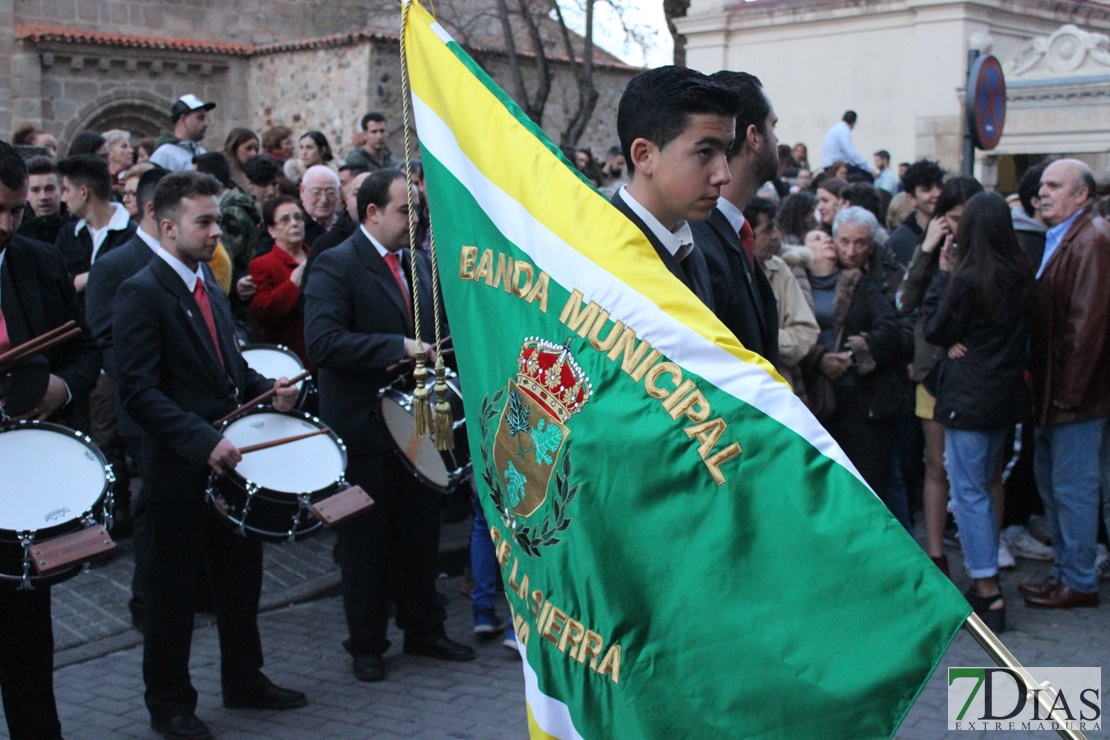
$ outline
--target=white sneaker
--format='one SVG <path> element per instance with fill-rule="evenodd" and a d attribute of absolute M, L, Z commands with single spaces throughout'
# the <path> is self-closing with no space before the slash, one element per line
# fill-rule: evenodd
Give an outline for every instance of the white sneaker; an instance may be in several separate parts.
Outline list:
<path fill-rule="evenodd" d="M 1055 554 L 1051 547 L 1045 545 L 1035 538 L 1022 525 L 1012 525 L 1002 530 L 1001 539 L 1008 547 L 1011 553 L 1017 557 L 1030 560 L 1049 561 L 1054 559 Z"/>
<path fill-rule="evenodd" d="M 1016 562 L 1005 541 L 1000 539 L 998 551 L 998 567 L 1001 569 L 1012 569 L 1016 566 Z"/>
<path fill-rule="evenodd" d="M 1096 560 L 1096 569 L 1098 580 L 1106 580 L 1110 579 L 1110 553 L 1104 545 L 1099 544 Z"/>

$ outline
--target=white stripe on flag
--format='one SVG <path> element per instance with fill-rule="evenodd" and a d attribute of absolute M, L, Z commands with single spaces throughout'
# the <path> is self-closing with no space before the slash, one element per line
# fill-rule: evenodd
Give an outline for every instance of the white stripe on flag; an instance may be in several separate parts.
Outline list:
<path fill-rule="evenodd" d="M 526 701 L 539 728 L 550 735 L 563 740 L 583 740 L 574 726 L 568 706 L 564 703 L 543 693 L 539 687 L 537 675 L 527 660 L 526 648 L 518 642 L 518 648 L 521 652 L 523 669 L 526 687 Z"/>
<path fill-rule="evenodd" d="M 611 318 L 634 328 L 638 337 L 647 340 L 671 360 L 700 376 L 721 390 L 748 404 L 802 436 L 823 455 L 839 463 L 867 485 L 837 444 L 797 397 L 758 366 L 746 363 L 711 342 L 662 310 L 658 305 L 591 261 L 552 232 L 523 206 L 493 183 L 468 159 L 448 125 L 413 92 L 413 107 L 422 144 L 470 193 L 505 238 L 531 257 L 537 266 L 568 291 L 575 288 L 611 312 Z"/>

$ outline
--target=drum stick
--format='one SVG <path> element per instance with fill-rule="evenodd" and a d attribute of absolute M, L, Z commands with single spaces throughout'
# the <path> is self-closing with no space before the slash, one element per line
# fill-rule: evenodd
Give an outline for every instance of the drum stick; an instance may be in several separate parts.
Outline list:
<path fill-rule="evenodd" d="M 245 454 L 266 449 L 312 437 L 328 433 L 328 429 L 321 429 L 312 432 L 278 439 L 239 448 L 240 454 Z"/>
<path fill-rule="evenodd" d="M 218 428 L 225 422 L 233 418 L 248 409 L 258 404 L 264 403 L 270 400 L 276 392 L 276 388 L 269 390 L 257 397 L 240 406 L 228 414 L 213 422 L 213 426 Z M 311 371 L 306 371 L 289 380 L 281 387 L 289 387 L 308 378 L 311 374 Z"/>
<path fill-rule="evenodd" d="M 81 329 L 75 325 L 67 330 L 60 333 L 54 333 L 63 327 L 53 330 L 51 338 L 43 339 L 47 334 L 41 335 L 12 349 L 0 356 L 0 373 L 5 371 L 29 358 L 47 351 L 81 334 Z"/>

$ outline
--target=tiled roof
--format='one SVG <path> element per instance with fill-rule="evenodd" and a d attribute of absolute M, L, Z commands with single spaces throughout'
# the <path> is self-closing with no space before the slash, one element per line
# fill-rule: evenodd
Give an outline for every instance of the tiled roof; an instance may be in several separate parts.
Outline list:
<path fill-rule="evenodd" d="M 225 41 L 177 38 L 143 35 L 109 33 L 97 31 L 89 31 L 57 26 L 36 26 L 19 24 L 16 29 L 17 38 L 27 41 L 98 45 L 129 48 L 158 49 L 240 56 L 251 55 L 254 51 L 256 45 Z"/>
<path fill-rule="evenodd" d="M 333 35 L 297 41 L 266 44 L 241 43 L 226 41 L 176 38 L 133 34 L 122 34 L 83 30 L 57 26 L 40 26 L 20 24 L 16 28 L 16 36 L 21 40 L 39 43 L 48 42 L 131 48 L 218 54 L 228 56 L 248 56 L 351 45 L 365 41 L 397 41 L 398 35 L 368 30 Z M 607 68 L 635 69 L 599 47 L 595 47 L 594 65 Z M 466 48 L 478 53 L 506 55 L 505 49 L 469 43 Z M 566 52 L 561 49 L 548 50 L 548 59 L 557 62 L 569 62 Z M 535 57 L 534 52 L 518 49 L 519 56 L 526 58 Z"/>

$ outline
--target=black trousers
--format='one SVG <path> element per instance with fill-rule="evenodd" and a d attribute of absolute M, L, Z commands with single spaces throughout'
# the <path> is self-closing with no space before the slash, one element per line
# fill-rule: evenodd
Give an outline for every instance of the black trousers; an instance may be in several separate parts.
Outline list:
<path fill-rule="evenodd" d="M 237 536 L 206 502 L 182 504 L 147 501 L 142 535 L 147 559 L 147 577 L 145 585 L 145 632 L 143 666 L 146 706 L 155 720 L 165 720 L 180 714 L 196 711 L 197 693 L 192 685 L 188 668 L 198 587 L 197 568 L 205 557 L 210 565 L 209 583 L 215 606 L 221 656 L 221 679 L 224 696 L 249 692 L 269 685 L 262 673 L 263 658 L 257 619 L 262 580 L 262 541 Z"/>
<path fill-rule="evenodd" d="M 57 712 L 53 688 L 54 648 L 51 617 L 51 596 L 49 587 L 40 587 L 30 591 L 20 591 L 6 587 L 0 589 L 0 691 L 9 732 L 12 740 L 61 738 L 61 727 Z"/>
<path fill-rule="evenodd" d="M 391 451 L 350 457 L 347 468 L 347 481 L 364 487 L 376 504 L 367 512 L 338 525 L 335 558 L 341 570 L 344 607 L 350 638 L 346 648 L 353 654 L 384 653 L 389 646 L 386 636 L 388 621 L 388 599 L 395 601 L 397 626 L 405 631 L 406 641 L 432 639 L 443 634 L 445 611 L 437 602 L 434 580 L 440 529 L 441 496 L 421 486 Z"/>
<path fill-rule="evenodd" d="M 891 451 L 894 438 L 898 431 L 897 420 L 872 423 L 864 415 L 857 388 L 838 384 L 834 386 L 837 408 L 833 417 L 825 423 L 825 428 L 837 442 L 865 480 L 880 498 L 893 510 L 886 498 L 891 464 Z"/>

